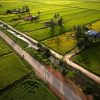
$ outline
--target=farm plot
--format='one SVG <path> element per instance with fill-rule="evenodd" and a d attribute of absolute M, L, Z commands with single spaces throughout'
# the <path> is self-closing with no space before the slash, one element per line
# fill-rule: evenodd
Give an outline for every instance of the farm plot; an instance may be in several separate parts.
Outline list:
<path fill-rule="evenodd" d="M 0 56 L 2 56 L 11 52 L 10 48 L 6 45 L 5 44 L 1 39 L 0 37 Z"/>
<path fill-rule="evenodd" d="M 60 100 L 53 94 L 52 93 L 45 85 L 44 83 L 39 80 L 32 74 L 33 75 L 28 76 L 24 79 L 11 89 L 9 91 L 5 91 L 7 92 L 1 94 L 0 96 L 0 100 L 12 100 L 10 99 L 19 100 L 29 100 L 27 99 L 31 100 L 35 99 L 33 100 Z"/>
<path fill-rule="evenodd" d="M 24 63 L 20 60 L 16 54 L 12 53 L 12 50 L 6 45 L 4 41 L 0 38 L 0 89 L 1 89 L 17 80 L 18 80 L 28 73 L 30 71 L 26 68 L 26 64 L 25 66 Z"/>
<path fill-rule="evenodd" d="M 89 27 L 94 30 L 98 32 L 100 32 L 100 19 L 99 21 L 92 23 Z"/>
<path fill-rule="evenodd" d="M 95 45 L 85 50 L 75 57 L 73 58 L 75 62 L 80 64 L 81 65 L 85 68 L 92 72 L 93 72 L 98 75 L 100 76 L 100 45 Z"/>
<path fill-rule="evenodd" d="M 9 53 L 11 54 L 8 54 L 4 56 L 0 57 L 0 89 L 1 89 L 10 84 L 17 80 L 18 80 L 27 74 L 29 71 L 23 63 L 14 53 Z"/>
<path fill-rule="evenodd" d="M 72 37 L 73 33 L 71 32 L 66 32 L 66 33 L 59 35 L 49 39 L 42 41 L 43 44 L 50 48 L 63 55 L 64 55 L 71 50 L 76 46 L 76 41 L 74 37 Z"/>

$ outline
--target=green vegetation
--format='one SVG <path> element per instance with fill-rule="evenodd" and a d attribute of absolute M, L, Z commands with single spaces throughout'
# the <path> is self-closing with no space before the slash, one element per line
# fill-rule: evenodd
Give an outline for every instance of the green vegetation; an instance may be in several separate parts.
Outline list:
<path fill-rule="evenodd" d="M 92 2 L 92 4 L 89 0 L 88 2 L 83 0 L 84 1 L 78 0 L 77 1 L 71 0 L 62 0 L 64 1 L 58 0 L 46 0 L 48 1 L 43 0 L 39 0 L 36 2 L 35 0 L 31 1 L 27 1 L 27 2 L 23 0 L 21 1 L 18 0 L 14 1 L 15 0 L 9 1 L 7 0 L 3 1 L 1 0 L 0 2 L 2 6 L 0 7 L 3 9 L 0 9 L 0 19 L 6 22 L 11 25 L 15 28 L 23 32 L 25 32 L 30 36 L 35 39 L 41 41 L 50 38 L 54 36 L 65 32 L 73 28 L 74 25 L 81 25 L 93 22 L 97 20 L 99 20 L 100 16 L 99 9 L 100 4 L 98 3 L 99 1 Z M 36 16 L 38 15 L 38 11 L 40 11 L 40 16 L 39 20 L 33 21 L 27 21 L 23 20 L 25 17 L 29 15 L 28 13 L 16 14 L 10 14 L 5 15 L 6 10 L 10 9 L 19 8 L 26 5 L 28 5 L 30 9 L 30 13 L 32 16 Z M 50 21 L 52 17 L 54 20 L 54 17 L 55 13 L 59 13 L 59 15 L 63 18 L 63 22 L 64 26 L 62 27 L 56 26 L 56 28 L 55 29 L 47 28 L 44 27 L 44 23 Z M 19 15 L 21 16 L 21 19 L 19 19 Z M 16 5 L 13 5 L 13 3 L 16 3 Z M 15 20 L 13 19 L 18 19 L 18 20 L 13 21 Z M 78 18 L 78 22 L 77 20 Z"/>
<path fill-rule="evenodd" d="M 1 89 L 10 84 L 17 80 L 18 80 L 24 76 L 29 72 L 28 70 L 22 62 L 14 53 L 10 53 L 10 54 L 0 57 L 0 89 Z"/>
<path fill-rule="evenodd" d="M 1 39 L 0 37 L 0 56 L 4 55 L 11 52 L 10 48 L 6 45 L 5 44 Z"/>
<path fill-rule="evenodd" d="M 39 51 L 32 49 L 34 48 L 29 48 L 25 49 L 26 51 L 27 52 L 34 58 L 38 61 L 43 64 L 49 65 L 50 64 L 50 60 L 49 59 L 44 53 L 38 52 Z"/>
<path fill-rule="evenodd" d="M 33 72 L 29 70 L 30 66 L 26 61 L 23 60 L 25 59 L 20 58 L 19 60 L 19 58 L 14 52 L 13 54 L 13 50 L 10 49 L 5 43 L 5 42 L 0 39 L 0 48 L 2 49 L 0 49 L 3 55 L 1 55 L 0 60 L 0 92 L 1 92 L 0 96 L 0 100 L 9 100 L 13 99 L 18 100 L 22 99 L 26 100 L 28 99 L 33 100 L 33 98 L 37 100 L 58 100 L 58 98 L 53 94 L 52 93 L 44 83 L 38 79 L 37 80 L 37 76 L 33 73 L 30 74 L 32 76 L 29 76 L 30 71 L 31 72 Z M 8 55 L 8 53 L 8 52 L 6 52 L 7 53 L 6 55 L 4 51 L 10 51 Z M 7 91 L 3 90 L 6 86 L 7 87 Z M 34 53 L 31 54 L 38 54 L 35 50 Z M 14 39 L 16 38 L 12 36 L 13 40 Z M 24 76 L 24 81 L 23 79 Z M 29 50 L 28 48 L 27 50 Z"/>
<path fill-rule="evenodd" d="M 12 50 L 6 45 L 4 41 L 0 38 L 0 89 L 4 89 L 3 88 L 17 80 L 18 80 L 24 76 L 28 73 L 29 73 L 29 71 L 26 67 L 26 66 L 16 54 L 14 54 Z"/>
<path fill-rule="evenodd" d="M 69 78 L 73 78 L 75 75 L 75 71 L 68 71 L 67 75 L 65 75 Z"/>
<path fill-rule="evenodd" d="M 54 37 L 41 42 L 43 43 L 43 44 L 50 48 L 63 55 L 64 55 L 71 50 L 76 46 L 76 41 L 74 37 L 73 36 L 73 32 L 69 32 L 62 34 Z"/>
<path fill-rule="evenodd" d="M 47 85 L 43 84 L 43 82 L 39 80 L 35 77 L 36 76 L 32 74 L 31 76 L 27 76 L 25 79 L 20 82 L 15 86 L 11 89 L 5 92 L 0 95 L 0 100 L 12 100 L 10 99 L 14 100 L 12 99 L 17 100 L 26 100 L 30 99 L 28 100 L 34 100 L 32 99 L 37 100 L 58 100 L 58 98 L 53 94 L 51 92 L 46 86 Z"/>
<path fill-rule="evenodd" d="M 90 27 L 88 28 L 95 30 L 95 31 L 100 32 L 100 21 L 97 21 L 87 26 Z"/>
<path fill-rule="evenodd" d="M 27 2 L 23 0 L 19 1 L 20 0 L 13 1 L 15 0 L 4 0 L 6 1 L 1 0 L 0 3 L 2 5 L 0 11 L 0 19 L 6 22 L 15 28 L 21 31 L 35 39 L 39 41 L 48 47 L 63 55 L 64 55 L 71 50 L 76 47 L 76 40 L 75 40 L 73 32 L 65 32 L 71 30 L 73 27 L 74 26 L 88 24 L 88 25 L 91 28 L 97 31 L 100 31 L 99 28 L 100 30 L 100 12 L 100 4 L 99 0 L 92 1 L 88 0 L 89 1 L 85 0 L 63 0 L 64 1 L 58 0 L 42 0 L 34 1 L 36 0 L 31 1 L 27 1 Z M 30 11 L 30 15 L 35 16 L 39 15 L 38 14 L 38 10 L 40 13 L 39 17 L 40 16 L 39 20 L 33 21 L 28 21 L 22 20 L 27 16 L 29 16 L 29 13 L 11 14 L 5 14 L 7 10 L 12 9 L 21 8 L 26 5 L 29 7 Z M 56 14 L 59 14 L 63 19 L 63 25 L 61 26 L 55 26 L 54 28 L 50 27 L 43 27 L 45 26 L 44 23 L 50 21 L 52 17 L 54 20 L 58 20 L 54 18 L 55 13 Z M 24 42 L 15 38 L 14 38 L 17 43 L 24 48 L 28 47 L 27 46 Z M 30 49 L 26 50 L 30 53 L 32 53 L 32 50 Z M 91 22 L 96 22 L 92 25 L 87 23 L 93 23 Z M 41 58 L 43 57 L 39 56 L 39 60 Z M 13 36 L 10 35 L 12 39 L 13 39 Z M 13 3 L 16 3 L 16 5 L 13 5 Z M 33 55 L 35 54 L 34 52 Z M 15 20 L 16 19 L 18 20 Z"/>
<path fill-rule="evenodd" d="M 100 45 L 94 45 L 89 48 L 85 50 L 78 55 L 74 57 L 74 61 L 80 64 L 84 67 L 92 72 L 93 72 L 98 75 L 100 75 Z"/>

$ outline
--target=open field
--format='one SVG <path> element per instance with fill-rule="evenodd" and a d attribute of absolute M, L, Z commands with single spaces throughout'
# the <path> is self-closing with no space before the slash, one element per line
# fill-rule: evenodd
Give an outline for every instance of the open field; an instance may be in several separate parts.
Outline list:
<path fill-rule="evenodd" d="M 94 72 L 96 74 L 100 76 L 100 45 L 96 45 L 94 46 L 93 46 L 85 50 L 78 55 L 74 57 L 74 61 L 78 63 L 84 67 L 92 72 Z"/>
<path fill-rule="evenodd" d="M 55 95 L 51 93 L 51 91 L 47 88 L 45 84 L 42 83 L 44 82 L 42 82 L 37 79 L 36 78 L 33 74 L 32 76 L 28 76 L 23 80 L 20 82 L 15 86 L 11 89 L 5 92 L 0 95 L 0 100 L 12 100 L 10 99 L 19 100 L 34 100 L 32 99 L 37 100 L 59 100 Z"/>
<path fill-rule="evenodd" d="M 47 39 L 41 42 L 43 43 L 43 44 L 50 48 L 63 55 L 64 55 L 71 50 L 76 46 L 76 41 L 74 37 L 74 32 L 70 32 L 72 31 L 68 32 L 67 32 L 63 34 L 53 37 L 49 39 Z M 100 21 L 97 21 L 95 22 L 90 25 L 88 24 L 87 26 L 94 30 L 98 32 L 100 32 Z"/>
<path fill-rule="evenodd" d="M 10 53 L 10 54 L 0 57 L 0 89 L 1 89 L 10 84 L 17 80 L 18 80 L 24 76 L 29 72 L 27 68 L 26 67 L 22 62 L 14 53 Z"/>

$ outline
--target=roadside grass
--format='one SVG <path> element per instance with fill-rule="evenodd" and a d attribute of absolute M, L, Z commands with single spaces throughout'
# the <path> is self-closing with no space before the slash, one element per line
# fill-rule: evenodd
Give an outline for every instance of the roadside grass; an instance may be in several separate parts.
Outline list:
<path fill-rule="evenodd" d="M 94 73 L 100 76 L 100 45 L 95 45 L 85 50 L 73 58 L 73 62 L 74 60 L 75 62 L 80 64 L 81 65 L 85 68 Z"/>
<path fill-rule="evenodd" d="M 0 89 L 1 89 L 10 84 L 17 80 L 18 80 L 27 74 L 29 71 L 23 63 L 18 57 L 16 54 L 12 53 L 11 53 L 9 54 L 8 54 L 4 56 L 0 57 Z"/>
<path fill-rule="evenodd" d="M 5 45 L 4 41 L 2 41 L 1 37 L 0 40 L 0 56 L 2 56 L 6 54 L 11 52 L 10 48 L 6 45 Z"/>
<path fill-rule="evenodd" d="M 2 28 L 0 28 L 2 32 L 3 32 L 14 41 L 20 46 L 20 47 L 25 48 L 29 45 L 28 44 L 22 40 L 16 37 L 15 36 L 4 29 Z"/>

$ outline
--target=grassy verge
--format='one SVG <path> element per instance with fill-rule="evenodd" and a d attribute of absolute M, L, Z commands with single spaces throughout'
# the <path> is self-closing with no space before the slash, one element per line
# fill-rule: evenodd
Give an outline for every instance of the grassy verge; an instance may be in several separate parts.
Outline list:
<path fill-rule="evenodd" d="M 11 52 L 11 49 L 6 45 L 5 44 L 0 37 L 0 56 L 7 54 Z"/>

